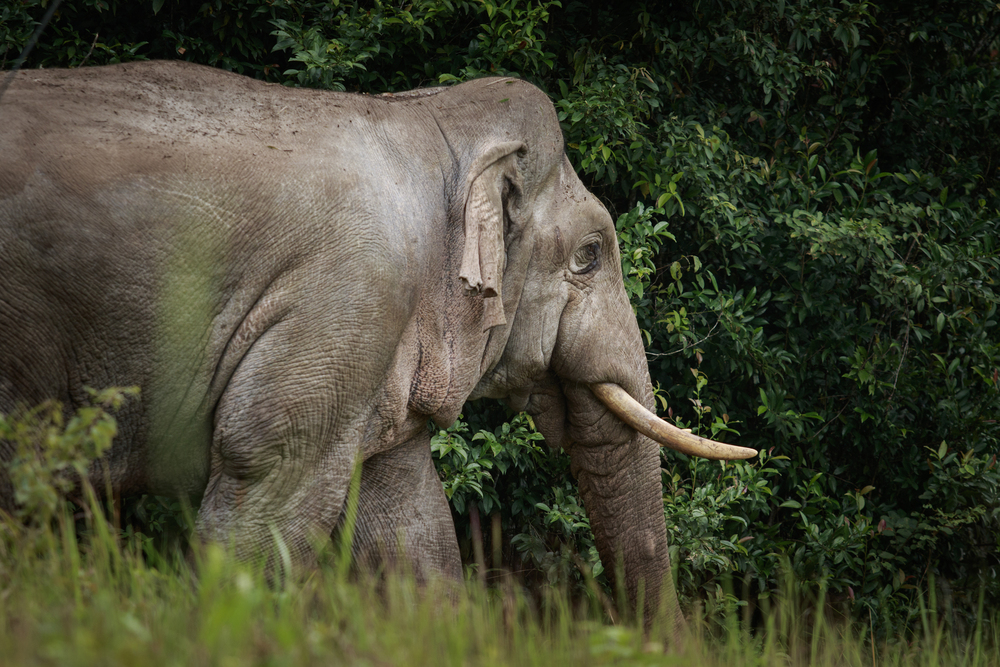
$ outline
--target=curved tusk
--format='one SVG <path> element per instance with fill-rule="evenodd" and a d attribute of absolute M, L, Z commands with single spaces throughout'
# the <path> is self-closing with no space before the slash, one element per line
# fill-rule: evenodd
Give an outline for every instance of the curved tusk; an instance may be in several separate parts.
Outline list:
<path fill-rule="evenodd" d="M 636 430 L 661 444 L 684 454 L 717 460 L 747 459 L 758 455 L 758 450 L 726 444 L 703 438 L 669 424 L 648 410 L 616 383 L 596 383 L 589 386 L 593 393 L 612 412 L 624 422 Z"/>

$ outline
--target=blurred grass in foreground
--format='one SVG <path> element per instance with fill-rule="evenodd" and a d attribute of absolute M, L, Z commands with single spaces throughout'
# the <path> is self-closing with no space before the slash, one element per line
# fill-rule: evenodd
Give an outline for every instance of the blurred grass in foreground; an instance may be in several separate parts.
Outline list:
<path fill-rule="evenodd" d="M 94 404 L 67 418 L 54 403 L 0 418 L 0 437 L 15 447 L 8 468 L 20 506 L 13 516 L 0 512 L 0 665 L 185 665 L 540 665 L 699 665 L 727 667 L 786 665 L 1000 666 L 1000 620 L 995 610 L 980 611 L 976 627 L 958 634 L 938 617 L 934 599 L 921 612 L 922 627 L 916 635 L 872 645 L 864 629 L 828 619 L 822 594 L 814 600 L 792 580 L 783 587 L 790 593 L 754 619 L 741 619 L 736 608 L 696 609 L 682 642 L 669 641 L 660 622 L 645 633 L 634 625 L 608 623 L 611 605 L 599 595 L 573 602 L 565 592 L 547 586 L 529 597 L 513 579 L 488 590 L 477 583 L 420 586 L 402 574 L 378 580 L 349 575 L 347 548 L 327 549 L 314 569 L 283 577 L 280 564 L 269 580 L 262 566 L 238 562 L 220 545 L 192 549 L 186 556 L 177 547 L 158 548 L 148 536 L 120 532 L 115 501 L 103 502 L 82 476 L 95 467 L 117 431 L 112 414 L 135 390 L 111 389 L 92 393 Z M 116 517 L 109 523 L 104 509 Z"/>
<path fill-rule="evenodd" d="M 92 510 L 83 521 L 90 527 L 78 542 L 71 517 L 65 515 L 46 528 L 3 521 L 0 542 L 0 660 L 5 665 L 299 665 L 326 664 L 375 665 L 715 665 L 734 667 L 745 665 L 1000 665 L 997 616 L 992 611 L 969 638 L 957 638 L 927 610 L 922 633 L 873 647 L 846 624 L 831 623 L 812 611 L 824 605 L 785 600 L 772 606 L 752 633 L 740 627 L 737 613 L 697 612 L 682 647 L 668 647 L 658 629 L 646 635 L 633 626 L 605 624 L 600 609 L 585 603 L 575 609 L 559 591 L 545 591 L 540 604 L 529 600 L 512 585 L 506 593 L 471 583 L 463 587 L 417 586 L 410 577 L 390 577 L 378 584 L 345 576 L 342 568 L 326 565 L 287 580 L 281 589 L 269 584 L 261 568 L 233 561 L 221 547 L 211 546 L 201 553 L 192 569 L 184 559 L 164 560 L 154 567 L 137 540 L 122 542 Z"/>

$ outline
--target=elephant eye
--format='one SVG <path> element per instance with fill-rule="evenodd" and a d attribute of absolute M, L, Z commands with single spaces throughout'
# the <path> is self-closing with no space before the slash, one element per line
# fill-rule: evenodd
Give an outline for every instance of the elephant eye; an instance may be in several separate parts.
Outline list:
<path fill-rule="evenodd" d="M 580 247 L 575 253 L 570 267 L 573 272 L 577 274 L 586 274 L 591 272 L 598 268 L 600 263 L 600 242 L 594 241 Z"/>

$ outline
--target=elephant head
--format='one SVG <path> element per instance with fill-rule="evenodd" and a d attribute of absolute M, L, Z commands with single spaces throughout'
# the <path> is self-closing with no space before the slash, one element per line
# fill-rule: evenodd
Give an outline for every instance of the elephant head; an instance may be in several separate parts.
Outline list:
<path fill-rule="evenodd" d="M 623 570 L 626 588 L 634 605 L 641 595 L 646 619 L 658 610 L 670 565 L 663 509 L 659 443 L 685 453 L 715 459 L 750 458 L 757 451 L 714 442 L 678 429 L 655 416 L 650 378 L 639 328 L 625 291 L 615 228 L 606 209 L 583 185 L 563 152 L 561 132 L 551 104 L 539 90 L 522 83 L 477 82 L 484 92 L 496 85 L 497 116 L 506 117 L 502 107 L 516 97 L 528 109 L 516 117 L 525 121 L 483 147 L 466 180 L 465 233 L 461 278 L 466 289 L 482 301 L 482 325 L 491 333 L 482 364 L 484 374 L 470 397 L 502 398 L 512 409 L 530 412 L 548 444 L 568 451 L 601 557 L 608 571 Z M 670 592 L 665 601 L 675 611 L 676 597 Z"/>

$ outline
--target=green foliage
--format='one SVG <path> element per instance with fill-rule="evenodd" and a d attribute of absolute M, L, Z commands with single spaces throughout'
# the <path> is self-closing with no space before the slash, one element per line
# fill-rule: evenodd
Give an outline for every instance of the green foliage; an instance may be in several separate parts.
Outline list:
<path fill-rule="evenodd" d="M 648 324 L 651 316 L 651 301 L 643 297 L 655 277 L 657 267 L 654 261 L 665 240 L 676 241 L 675 237 L 668 231 L 668 224 L 666 220 L 653 220 L 654 216 L 664 215 L 663 208 L 646 208 L 640 202 L 635 208 L 618 218 L 616 226 L 622 260 L 622 270 L 626 292 L 635 309 L 640 322 Z M 647 343 L 649 335 L 646 331 Z"/>
<path fill-rule="evenodd" d="M 117 433 L 117 427 L 111 412 L 117 411 L 127 398 L 138 394 L 138 387 L 105 389 L 101 391 L 87 389 L 92 405 L 80 407 L 67 421 L 62 405 L 57 402 L 48 402 L 31 409 L 0 416 L 0 441 L 5 441 L 13 451 L 13 457 L 7 464 L 7 470 L 14 492 L 17 518 L 47 526 L 61 510 L 64 503 L 86 480 L 88 469 L 110 448 L 112 440 Z"/>
<path fill-rule="evenodd" d="M 774 552 L 765 549 L 756 532 L 760 521 L 766 521 L 773 493 L 772 478 L 780 474 L 780 469 L 772 467 L 775 461 L 762 454 L 762 464 L 702 462 L 692 473 L 691 479 L 684 479 L 679 472 L 665 472 L 665 505 L 672 558 L 678 569 L 679 588 L 692 593 L 699 587 L 711 593 L 718 585 L 719 577 L 734 571 L 748 571 L 750 562 L 757 566 L 763 591 L 778 572 Z"/>
<path fill-rule="evenodd" d="M 599 577 L 603 571 L 590 530 L 589 521 L 577 498 L 566 460 L 541 445 L 542 437 L 535 429 L 530 417 L 522 412 L 503 422 L 493 430 L 481 429 L 470 435 L 470 427 L 460 419 L 448 429 L 438 431 L 431 439 L 432 452 L 446 493 L 461 527 L 472 506 L 483 515 L 494 515 L 500 519 L 500 544 L 492 542 L 497 536 L 489 535 L 488 550 L 508 550 L 507 565 L 518 570 L 525 566 L 533 568 L 544 582 L 555 584 L 573 583 L 583 590 L 588 576 Z M 472 534 L 460 534 L 461 541 L 476 539 Z"/>
<path fill-rule="evenodd" d="M 456 74 L 443 73 L 438 76 L 439 82 L 464 80 L 486 75 L 518 74 L 527 70 L 537 75 L 545 73 L 553 67 L 555 54 L 543 50 L 546 39 L 542 26 L 548 21 L 550 8 L 562 6 L 558 0 L 540 1 L 537 5 L 531 0 L 507 0 L 500 5 L 484 0 L 480 4 L 486 14 L 485 21 L 480 24 L 480 31 L 469 44 L 464 66 Z"/>
<path fill-rule="evenodd" d="M 436 15 L 447 10 L 441 6 L 422 5 L 408 10 L 398 10 L 377 0 L 373 8 L 366 10 L 337 3 L 312 3 L 312 7 L 292 19 L 277 18 L 272 21 L 275 30 L 272 34 L 278 38 L 272 51 L 292 51 L 288 64 L 301 63 L 283 72 L 287 82 L 294 82 L 299 85 L 337 90 L 345 90 L 344 80 L 356 81 L 364 90 L 377 83 L 387 83 L 363 64 L 377 58 L 386 50 L 390 56 L 397 48 L 420 47 L 425 38 L 433 34 L 427 23 L 433 24 Z M 325 34 L 335 34 L 335 38 L 328 38 Z"/>
<path fill-rule="evenodd" d="M 537 443 L 543 439 L 534 429 L 529 416 L 523 413 L 497 427 L 496 431 L 481 430 L 470 437 L 471 445 L 463 434 L 469 435 L 468 425 L 460 419 L 447 429 L 438 431 L 431 439 L 431 448 L 442 476 L 446 494 L 456 512 L 463 513 L 470 502 L 476 502 L 482 511 L 488 514 L 501 505 L 497 485 L 500 476 L 510 473 L 516 475 L 535 467 L 544 459 L 546 453 Z"/>
<path fill-rule="evenodd" d="M 922 506 L 949 487 L 935 482 L 943 473 L 927 463 L 926 450 L 944 439 L 982 464 L 997 450 L 998 365 L 996 221 L 998 217 L 996 133 L 990 124 L 992 111 L 971 91 L 992 89 L 997 64 L 979 55 L 997 47 L 997 14 L 984 5 L 939 4 L 931 13 L 943 18 L 926 25 L 928 43 L 945 53 L 939 60 L 917 57 L 907 27 L 924 10 L 844 2 L 838 6 L 766 4 L 707 7 L 669 19 L 639 9 L 629 32 L 604 38 L 632 40 L 634 67 L 647 71 L 662 91 L 660 113 L 636 112 L 648 149 L 630 157 L 639 194 L 662 207 L 677 245 L 658 255 L 656 278 L 634 302 L 649 343 L 652 377 L 672 400 L 671 415 L 698 424 L 706 410 L 742 421 L 740 443 L 789 456 L 766 514 L 742 515 L 756 535 L 770 536 L 765 552 L 789 553 L 798 577 L 824 579 L 833 591 L 847 594 L 859 616 L 871 608 L 884 610 L 883 624 L 905 617 L 914 600 L 901 581 L 937 573 L 974 587 L 966 576 L 997 566 L 999 553 L 991 535 L 992 493 L 965 494 L 942 516 Z M 738 572 L 768 574 L 758 587 L 774 587 L 774 570 L 762 562 L 738 562 L 738 553 L 720 544 Z M 925 541 L 910 551 L 893 539 L 895 521 L 909 524 Z M 950 105 L 948 119 L 925 113 L 918 124 L 915 108 L 930 109 L 934 98 Z M 695 463 L 677 462 L 672 471 L 682 479 L 697 479 Z M 951 551 L 933 549 L 944 525 L 952 525 Z M 706 565 L 687 590 L 711 584 L 711 567 Z M 974 599 L 956 597 L 956 602 L 974 614 Z"/>
<path fill-rule="evenodd" d="M 618 194 L 628 195 L 636 179 L 636 163 L 649 146 L 643 131 L 648 128 L 644 122 L 661 103 L 653 94 L 659 89 L 645 69 L 630 69 L 620 61 L 609 63 L 604 57 L 585 46 L 575 56 L 576 73 L 571 84 L 562 79 L 558 81 L 561 98 L 556 103 L 559 119 L 563 126 L 570 154 L 580 171 Z"/>

